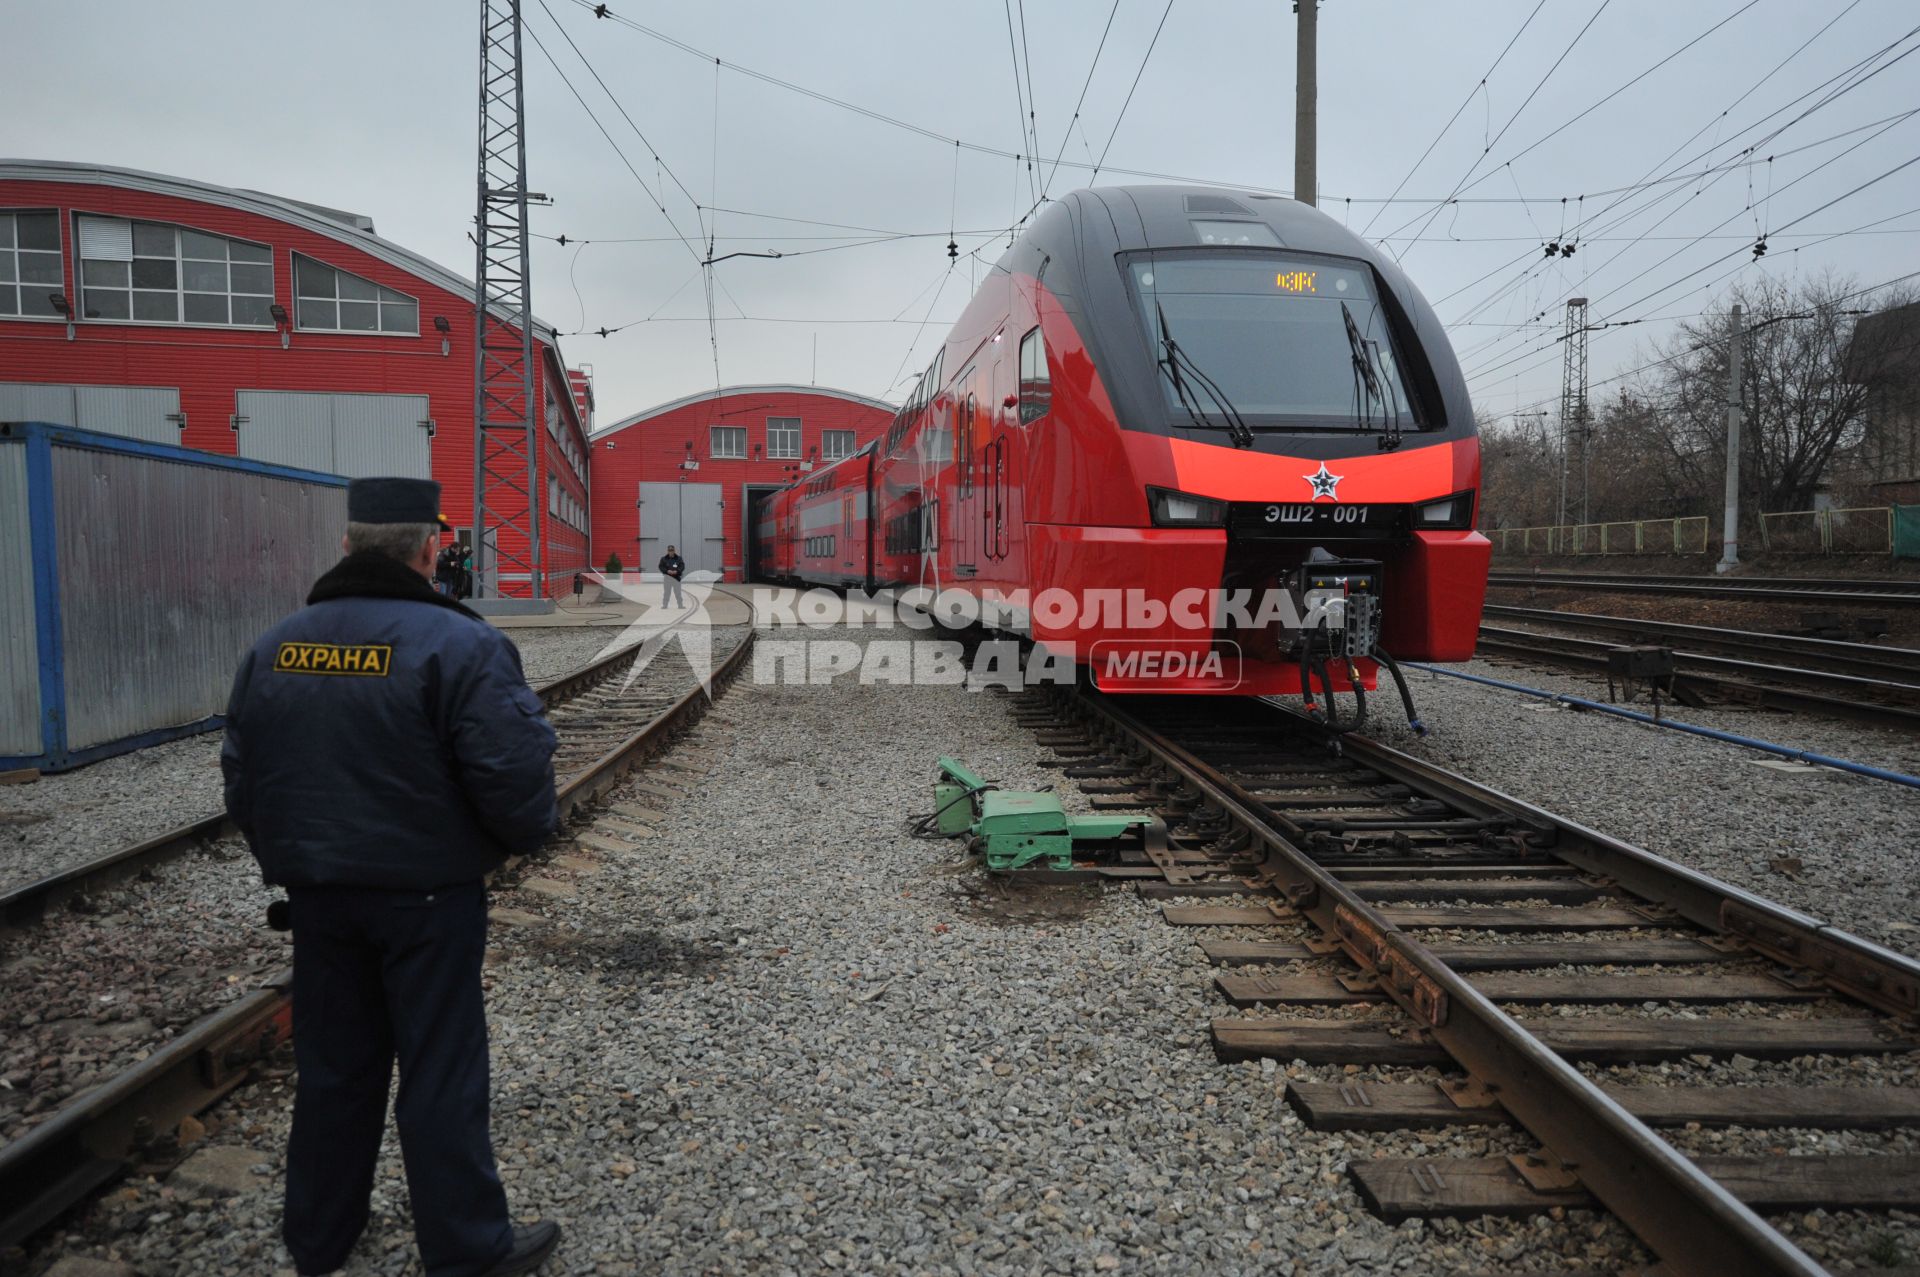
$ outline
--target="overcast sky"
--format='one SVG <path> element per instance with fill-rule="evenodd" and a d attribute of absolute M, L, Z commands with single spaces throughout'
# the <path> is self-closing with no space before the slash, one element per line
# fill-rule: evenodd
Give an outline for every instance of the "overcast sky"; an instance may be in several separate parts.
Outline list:
<path fill-rule="evenodd" d="M 722 0 L 672 5 L 613 0 L 610 9 L 700 51 L 701 57 L 563 0 L 527 0 L 526 21 L 636 168 L 635 178 L 531 38 L 526 47 L 530 186 L 555 200 L 533 214 L 537 239 L 533 309 L 564 333 L 629 325 L 611 337 L 564 336 L 563 354 L 596 370 L 600 423 L 715 384 L 705 292 L 692 242 L 716 231 L 719 253 L 835 249 L 776 260 L 743 256 L 714 266 L 719 375 L 724 382 L 810 382 L 895 399 L 1043 185 L 1056 193 L 1089 183 L 1088 162 L 1107 152 L 1099 184 L 1142 181 L 1117 167 L 1283 191 L 1292 187 L 1295 18 L 1284 0 L 1028 0 L 1010 5 L 1018 84 L 1005 4 L 991 0 Z M 1449 324 L 1481 410 L 1500 414 L 1558 399 L 1560 347 L 1552 342 L 1571 294 L 1592 298 L 1592 322 L 1649 320 L 1592 334 L 1595 382 L 1640 363 L 1670 317 L 1704 312 L 1733 280 L 1833 270 L 1867 285 L 1920 269 L 1920 163 L 1850 193 L 1920 154 L 1920 55 L 1847 86 L 1920 45 L 1913 0 L 1325 0 L 1319 17 L 1321 207 L 1389 244 Z M 0 155 L 109 163 L 266 191 L 370 214 L 382 235 L 471 275 L 478 0 L 337 0 L 296 6 L 233 0 L 1 0 L 13 109 L 0 116 Z M 1028 67 L 1041 173 L 971 146 L 1021 153 Z M 756 71 L 936 133 L 936 140 L 743 74 Z M 568 33 L 660 156 L 641 142 L 560 33 Z M 1546 261 L 1541 244 L 1567 236 L 1585 215 L 1589 228 L 1574 255 Z M 1709 175 L 1621 193 L 1652 178 L 1711 170 Z M 953 229 L 964 255 L 950 272 L 945 243 Z M 1752 241 L 1772 231 L 1765 260 L 1752 262 Z M 641 184 L 664 193 L 671 226 Z"/>

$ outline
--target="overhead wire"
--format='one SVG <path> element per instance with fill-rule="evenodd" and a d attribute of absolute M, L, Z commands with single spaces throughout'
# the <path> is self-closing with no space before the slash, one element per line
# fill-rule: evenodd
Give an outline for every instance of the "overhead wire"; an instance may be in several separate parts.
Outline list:
<path fill-rule="evenodd" d="M 1881 136 L 1899 123 L 1920 112 L 1911 112 L 1895 117 L 1873 133 L 1792 180 L 1779 189 L 1784 192 Z M 1739 248 L 1728 254 L 1724 254 L 1630 302 L 1617 307 L 1616 311 L 1625 311 L 1657 297 L 1725 260 L 1747 250 Z M 1919 155 L 1780 227 L 1784 231 L 1917 162 Z M 1661 259 L 1601 293 L 1596 300 L 1611 296 L 1669 262 L 1700 241 L 1697 237 Z M 1466 374 L 1470 383 L 1502 370 L 1529 357 L 1535 350 L 1523 350 L 1495 364 L 1485 365 Z M 1723 219 L 1708 231 L 1716 231 L 1736 220 L 1747 210 L 1743 208 Z"/>
<path fill-rule="evenodd" d="M 1096 181 L 1100 170 L 1104 165 L 1113 141 L 1125 116 L 1172 9 L 1174 0 L 1168 0 L 1158 25 L 1144 55 L 1098 160 L 1094 165 L 1089 181 L 1090 186 Z"/>
<path fill-rule="evenodd" d="M 1435 206 L 1422 227 L 1421 235 L 1473 175 L 1481 163 L 1510 129 L 1609 6 L 1612 0 L 1602 0 L 1600 5 L 1543 75 L 1532 90 L 1475 159 L 1468 169 L 1456 183 L 1445 202 Z M 1418 220 L 1418 216 L 1397 229 L 1394 234 Z M 1396 254 L 1396 260 L 1400 260 L 1405 254 Z M 1415 243 L 1421 237 L 1417 233 Z"/>
<path fill-rule="evenodd" d="M 1062 134 L 1060 148 L 1041 188 L 1040 199 L 1044 202 L 1075 126 L 1079 125 L 1083 106 L 1119 6 L 1120 0 L 1113 0 L 1108 16 L 1068 124 Z M 1085 135 L 1082 127 L 1082 140 L 1085 145 Z"/>
<path fill-rule="evenodd" d="M 1919 25 L 1884 45 L 1792 99 L 1741 128 L 1725 143 L 1716 142 L 1705 151 L 1681 163 L 1681 169 L 1690 166 L 1724 145 L 1733 145 L 1734 141 L 1802 103 L 1831 89 L 1827 95 L 1789 120 L 1740 150 L 1737 154 L 1744 156 L 1754 154 L 1759 148 L 1820 109 L 1855 89 L 1893 64 L 1888 63 L 1876 68 L 1871 65 L 1920 31 Z M 1859 0 L 1852 2 L 1772 68 L 1730 104 L 1715 116 L 1714 120 L 1724 119 L 1731 110 L 1755 92 L 1856 6 Z M 1603 223 L 1597 221 L 1632 199 L 1632 195 L 1623 195 L 1597 211 L 1575 233 L 1577 237 L 1584 237 L 1588 224 L 1600 231 L 1620 226 L 1671 198 L 1678 191 L 1670 190 L 1642 208 L 1628 210 Z M 1539 269 L 1540 259 L 1530 254 L 1521 254 L 1515 261 L 1525 260 L 1529 263 L 1516 278 L 1462 314 L 1459 318 L 1470 318 L 1506 292 L 1518 286 Z M 1641 182 L 1636 184 L 1636 191 L 1647 191 L 1664 184 L 1678 169 L 1649 183 L 1647 179 L 1707 131 L 1714 121 L 1710 120 L 1644 174 Z M 1714 184 L 1709 183 L 1697 190 L 1643 231 L 1644 235 L 1664 224 Z M 1516 263 L 1511 261 L 1435 302 L 1439 304 L 1474 287 Z M 1633 246 L 1631 241 L 1627 248 L 1616 253 L 1588 274 L 1596 274 L 1620 258 Z M 1859 130 L 1850 130 L 1834 136 L 1842 137 Z"/>
<path fill-rule="evenodd" d="M 679 239 L 696 260 L 700 259 L 700 253 L 687 238 L 666 208 L 663 200 L 634 166 L 618 143 L 550 52 L 531 25 L 522 23 L 525 31 L 605 139 Z"/>
<path fill-rule="evenodd" d="M 1475 95 L 1483 92 L 1490 78 L 1545 5 L 1546 0 L 1540 0 L 1476 84 L 1395 188 L 1387 203 L 1378 208 L 1360 233 L 1364 238 L 1393 198 L 1397 197 L 1471 102 Z"/>
<path fill-rule="evenodd" d="M 1020 55 L 1015 41 L 1011 0 L 1003 0 L 1003 8 L 1006 17 L 1010 55 L 1016 95 L 1017 122 L 1023 152 L 1028 149 L 1027 130 L 1028 109 L 1022 83 Z M 1016 155 L 1016 163 L 1025 158 L 1030 196 L 1037 197 L 1038 188 L 1030 153 L 1024 157 Z"/>

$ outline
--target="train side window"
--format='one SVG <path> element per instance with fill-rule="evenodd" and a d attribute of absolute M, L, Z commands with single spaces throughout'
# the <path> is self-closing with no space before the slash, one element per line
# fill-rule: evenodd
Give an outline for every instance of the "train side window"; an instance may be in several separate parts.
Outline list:
<path fill-rule="evenodd" d="M 1022 424 L 1027 424 L 1046 414 L 1050 405 L 1050 377 L 1045 347 L 1040 328 L 1036 326 L 1022 338 L 1019 356 L 1019 417 Z"/>

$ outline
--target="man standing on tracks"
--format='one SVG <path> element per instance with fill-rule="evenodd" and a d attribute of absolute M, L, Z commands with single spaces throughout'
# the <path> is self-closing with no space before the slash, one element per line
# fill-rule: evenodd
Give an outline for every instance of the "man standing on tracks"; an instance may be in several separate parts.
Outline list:
<path fill-rule="evenodd" d="M 488 1045 L 481 977 L 487 925 L 483 877 L 508 854 L 535 850 L 558 824 L 551 757 L 556 740 L 510 641 L 484 619 L 429 586 L 440 530 L 438 482 L 375 477 L 351 481 L 344 558 L 315 583 L 306 607 L 269 630 L 243 659 L 233 687 L 222 754 L 227 811 L 246 837 L 268 883 L 288 889 L 294 954 L 293 1003 L 297 1091 L 289 1151 L 283 1236 L 301 1275 L 341 1268 L 365 1226 L 395 1057 L 401 1071 L 396 1112 L 419 1251 L 429 1277 L 503 1277 L 537 1270 L 558 1244 L 558 1224 L 512 1225 L 490 1143 Z"/>
<path fill-rule="evenodd" d="M 685 560 L 678 554 L 675 546 L 669 545 L 666 552 L 659 561 L 658 568 L 662 574 L 663 586 L 662 607 L 671 605 L 684 608 L 686 603 L 681 583 L 686 567 Z"/>

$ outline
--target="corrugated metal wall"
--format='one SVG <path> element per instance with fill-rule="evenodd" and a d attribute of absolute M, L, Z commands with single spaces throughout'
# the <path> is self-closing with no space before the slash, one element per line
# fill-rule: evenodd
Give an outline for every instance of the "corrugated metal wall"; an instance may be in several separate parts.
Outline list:
<path fill-rule="evenodd" d="M 55 444 L 52 461 L 66 683 L 68 748 L 77 750 L 223 712 L 233 673 L 243 652 L 263 630 L 300 606 L 313 580 L 336 561 L 346 520 L 344 488 Z"/>
<path fill-rule="evenodd" d="M 37 620 L 33 587 L 33 556 L 27 550 L 30 540 L 25 444 L 0 444 L 0 547 L 6 547 L 0 554 L 0 755 L 32 755 L 41 749 L 40 692 L 36 630 Z"/>

